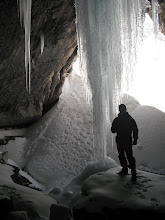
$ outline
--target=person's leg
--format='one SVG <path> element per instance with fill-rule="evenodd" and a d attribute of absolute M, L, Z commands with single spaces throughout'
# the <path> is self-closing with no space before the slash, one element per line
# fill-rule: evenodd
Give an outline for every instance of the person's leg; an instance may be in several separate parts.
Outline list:
<path fill-rule="evenodd" d="M 129 164 L 130 170 L 131 168 L 132 180 L 135 181 L 136 179 L 136 162 L 134 156 L 133 157 L 132 145 L 127 145 L 127 147 L 125 149 L 126 154 Z"/>
<path fill-rule="evenodd" d="M 130 169 L 136 169 L 136 163 L 135 159 L 133 155 L 132 146 L 127 146 L 125 149 L 127 160 L 128 160 Z"/>
<path fill-rule="evenodd" d="M 136 169 L 132 169 L 131 171 L 132 177 L 132 181 L 136 181 L 137 179 L 137 174 Z"/>
<path fill-rule="evenodd" d="M 121 143 L 117 143 L 118 157 L 119 157 L 120 165 L 122 166 L 122 170 L 118 173 L 121 175 L 125 175 L 128 174 L 128 170 L 126 157 L 125 156 L 124 147 Z"/>

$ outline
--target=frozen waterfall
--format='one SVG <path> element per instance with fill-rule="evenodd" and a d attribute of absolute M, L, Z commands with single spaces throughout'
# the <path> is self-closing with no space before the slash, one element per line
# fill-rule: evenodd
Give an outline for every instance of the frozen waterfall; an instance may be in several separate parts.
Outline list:
<path fill-rule="evenodd" d="M 108 136 L 110 133 L 110 125 L 117 113 L 118 106 L 121 100 L 121 94 L 131 86 L 133 69 L 136 62 L 136 49 L 138 44 L 142 41 L 143 33 L 143 24 L 145 12 L 145 0 L 101 0 L 76 0 L 77 27 L 79 52 L 81 71 L 85 74 L 85 78 L 88 83 L 92 93 L 93 98 L 94 136 L 95 157 L 103 162 L 106 157 L 106 146 L 112 144 L 108 142 Z"/>
<path fill-rule="evenodd" d="M 77 19 L 78 45 L 81 66 L 81 70 L 84 75 L 84 79 L 87 84 L 89 89 L 92 94 L 93 105 L 94 131 L 94 143 L 95 155 L 98 160 L 104 161 L 107 154 L 106 151 L 106 146 L 110 145 L 108 136 L 110 133 L 110 125 L 117 113 L 118 106 L 121 101 L 122 94 L 132 86 L 133 69 L 136 63 L 137 49 L 143 38 L 143 25 L 146 6 L 145 0 L 75 0 Z M 31 8 L 32 0 L 17 0 L 19 5 L 21 25 L 23 23 L 25 30 L 25 57 L 26 83 L 27 91 L 30 92 L 30 79 L 31 69 L 30 46 L 31 14 Z M 152 14 L 155 24 L 155 32 L 157 32 L 158 14 L 157 15 L 158 7 L 157 0 L 152 0 L 153 13 Z M 41 33 L 41 55 L 44 47 L 44 37 Z"/>
<path fill-rule="evenodd" d="M 152 6 L 152 19 L 153 17 L 154 28 L 155 36 L 157 36 L 159 29 L 159 25 L 158 10 L 159 6 L 157 0 L 151 0 Z"/>

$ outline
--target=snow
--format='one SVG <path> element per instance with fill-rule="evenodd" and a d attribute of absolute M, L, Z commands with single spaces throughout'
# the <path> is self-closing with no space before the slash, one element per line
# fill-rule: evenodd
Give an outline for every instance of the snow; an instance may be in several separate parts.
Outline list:
<path fill-rule="evenodd" d="M 42 192 L 26 187 L 17 184 L 12 181 L 11 176 L 13 173 L 13 167 L 0 163 L 0 174 L 1 172 L 0 179 L 0 193 L 2 198 L 3 194 L 5 197 L 11 197 L 15 207 L 19 204 L 20 204 L 26 203 L 28 207 L 28 203 L 30 208 L 31 205 L 38 214 L 39 212 L 40 217 L 44 218 L 49 220 L 50 210 L 50 206 L 57 203 L 56 200 L 43 194 Z"/>
<path fill-rule="evenodd" d="M 3 195 L 8 198 L 12 197 L 12 200 L 16 209 L 21 211 L 21 204 L 26 204 L 26 207 L 30 207 L 37 212 L 40 218 L 49 219 L 51 205 L 57 203 L 65 207 L 70 207 L 74 212 L 74 219 L 77 220 L 77 213 L 86 214 L 87 216 L 92 213 L 98 215 L 108 216 L 110 213 L 111 217 L 119 208 L 120 212 L 116 215 L 122 215 L 122 209 L 127 217 L 133 213 L 134 218 L 142 211 L 143 215 L 145 214 L 149 215 L 156 214 L 156 216 L 163 215 L 165 214 L 164 208 L 165 204 L 165 190 L 164 186 L 165 180 L 165 176 L 139 170 L 137 170 L 137 176 L 138 178 L 136 182 L 132 183 L 130 175 L 122 177 L 117 174 L 121 168 L 111 159 L 111 158 L 107 158 L 104 167 L 98 161 L 96 162 L 89 163 L 82 173 L 72 180 L 67 186 L 62 189 L 55 187 L 47 195 L 41 191 L 38 191 L 28 187 L 37 187 L 36 182 L 23 171 L 19 173 L 29 179 L 32 184 L 27 187 L 17 184 L 12 181 L 11 176 L 13 173 L 13 168 L 4 164 L 0 164 L 0 189 L 1 199 Z M 53 216 L 58 219 L 59 214 L 57 211 Z M 8 162 L 14 164 L 10 159 Z M 27 208 L 27 214 L 30 215 L 30 214 Z M 58 210 L 61 210 L 60 206 Z"/>
<path fill-rule="evenodd" d="M 93 137 L 92 122 L 92 106 L 88 103 L 86 103 L 86 95 L 83 83 L 80 76 L 74 73 L 69 75 L 66 80 L 62 95 L 60 96 L 60 100 L 40 121 L 30 128 L 26 136 L 27 140 L 23 154 L 26 171 L 42 184 L 49 188 L 50 188 L 56 185 L 61 188 L 68 184 L 69 182 L 83 170 L 87 163 L 94 160 Z"/>
<path fill-rule="evenodd" d="M 165 208 L 165 197 L 164 199 L 165 191 L 164 184 L 165 180 L 164 176 L 154 174 L 141 171 L 137 172 L 138 177 L 138 181 L 132 184 L 130 175 L 124 176 L 120 176 L 116 173 L 121 169 L 119 168 L 112 168 L 106 171 L 98 173 L 91 176 L 83 183 L 82 188 L 82 195 L 76 202 L 73 207 L 75 214 L 75 219 L 79 219 L 78 217 L 79 215 L 85 219 L 89 216 L 91 216 L 91 219 L 109 219 L 115 217 L 125 217 L 128 219 L 139 219 L 139 217 L 164 217 L 165 213 L 164 206 Z"/>
<path fill-rule="evenodd" d="M 81 195 L 81 188 L 83 183 L 87 178 L 96 173 L 107 170 L 111 168 L 118 167 L 117 163 L 111 158 L 109 157 L 107 157 L 103 166 L 102 163 L 100 161 L 90 162 L 88 164 L 81 173 L 77 176 L 66 186 L 62 189 L 55 187 L 50 191 L 49 191 L 48 195 L 56 199 L 59 203 L 67 206 L 72 207 L 74 203 Z"/>

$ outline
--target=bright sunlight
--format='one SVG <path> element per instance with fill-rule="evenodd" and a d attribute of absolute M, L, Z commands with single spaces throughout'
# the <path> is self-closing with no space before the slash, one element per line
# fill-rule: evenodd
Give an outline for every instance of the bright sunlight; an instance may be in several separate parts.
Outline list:
<path fill-rule="evenodd" d="M 162 33 L 158 33 L 157 39 L 155 39 L 155 37 L 153 29 L 153 23 L 149 15 L 146 15 L 146 17 L 144 25 L 144 34 L 145 36 L 143 44 L 141 50 L 139 50 L 138 59 L 137 66 L 136 64 L 134 75 L 133 87 L 133 91 L 129 92 L 129 94 L 133 96 L 143 105 L 147 105 L 152 106 L 164 112 L 165 112 L 165 104 L 164 100 L 165 90 L 165 74 L 164 65 L 165 59 L 164 61 L 165 41 L 165 37 Z"/>
<path fill-rule="evenodd" d="M 143 105 L 147 105 L 152 106 L 164 112 L 165 112 L 165 103 L 164 99 L 165 91 L 165 69 L 164 65 L 165 59 L 164 60 L 165 46 L 165 37 L 160 31 L 155 39 L 153 23 L 151 19 L 147 13 L 144 24 L 144 41 L 138 53 L 138 60 L 134 71 L 133 78 L 134 78 L 133 82 L 132 91 L 127 91 L 125 92 L 134 97 Z M 79 68 L 79 60 L 78 58 L 74 64 L 73 63 L 73 68 L 76 74 L 81 75 Z"/>

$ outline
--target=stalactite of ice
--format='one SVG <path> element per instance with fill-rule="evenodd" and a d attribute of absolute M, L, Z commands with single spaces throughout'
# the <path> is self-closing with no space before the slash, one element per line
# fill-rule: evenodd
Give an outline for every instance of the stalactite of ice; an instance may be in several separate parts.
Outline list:
<path fill-rule="evenodd" d="M 158 0 L 154 0 L 150 1 L 152 2 L 152 18 L 154 25 L 155 38 L 156 36 L 157 38 L 157 36 L 159 29 L 159 22 L 158 13 L 159 5 L 157 1 Z"/>
<path fill-rule="evenodd" d="M 43 53 L 44 45 L 44 35 L 42 31 L 41 36 L 41 55 Z"/>
<path fill-rule="evenodd" d="M 29 93 L 30 93 L 31 75 L 31 64 L 30 47 L 30 41 L 31 23 L 31 8 L 32 0 L 17 0 L 17 4 L 19 4 L 20 19 L 21 27 L 23 24 L 25 31 L 25 61 L 26 79 L 26 88 Z"/>
<path fill-rule="evenodd" d="M 76 0 L 76 7 L 77 25 L 79 53 L 82 71 L 85 75 L 86 80 L 90 87 L 93 99 L 94 133 L 94 141 L 95 155 L 97 159 L 103 162 L 106 156 L 106 146 L 112 145 L 106 140 L 110 132 L 110 125 L 117 113 L 119 103 L 120 105 L 121 93 L 122 91 L 130 86 L 132 75 L 132 70 L 136 60 L 136 48 L 142 37 L 142 31 L 144 16 L 145 0 L 89 0 Z"/>

